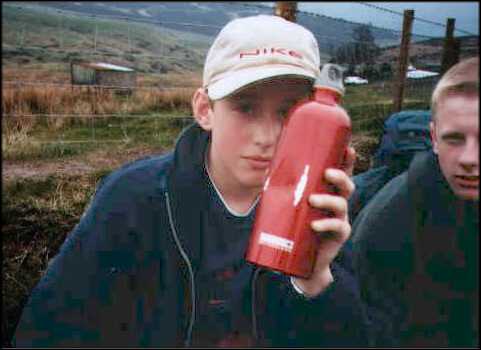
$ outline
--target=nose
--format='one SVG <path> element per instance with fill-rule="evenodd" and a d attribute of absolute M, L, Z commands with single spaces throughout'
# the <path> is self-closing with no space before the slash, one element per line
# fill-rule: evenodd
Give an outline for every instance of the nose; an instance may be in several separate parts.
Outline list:
<path fill-rule="evenodd" d="M 254 127 L 254 142 L 261 147 L 266 148 L 271 147 L 276 145 L 281 132 L 282 131 L 283 123 L 282 119 L 275 112 L 265 111 L 259 116 L 258 121 Z"/>
<path fill-rule="evenodd" d="M 466 170 L 470 172 L 476 172 L 479 168 L 479 141 L 474 139 L 468 139 L 460 155 L 459 161 L 462 167 Z"/>

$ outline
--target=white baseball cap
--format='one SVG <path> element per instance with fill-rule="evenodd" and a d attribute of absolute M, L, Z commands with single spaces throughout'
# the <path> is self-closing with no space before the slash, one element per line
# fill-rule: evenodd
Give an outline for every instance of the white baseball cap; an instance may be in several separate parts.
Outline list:
<path fill-rule="evenodd" d="M 301 25 L 288 21 L 278 16 L 259 15 L 249 17 L 239 18 L 231 21 L 221 30 L 211 47 L 207 55 L 204 67 L 203 80 L 203 87 L 207 89 L 209 98 L 215 100 L 224 98 L 251 84 L 276 77 L 299 77 L 314 81 L 320 74 L 320 61 L 318 45 L 314 35 Z"/>

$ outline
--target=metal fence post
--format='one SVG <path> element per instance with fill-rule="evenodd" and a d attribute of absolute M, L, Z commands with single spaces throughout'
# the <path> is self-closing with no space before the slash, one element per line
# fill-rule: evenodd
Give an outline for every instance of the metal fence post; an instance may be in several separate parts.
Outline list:
<path fill-rule="evenodd" d="M 448 18 L 447 21 L 446 34 L 444 42 L 442 58 L 441 65 L 441 70 L 440 74 L 443 75 L 448 69 L 459 61 L 459 50 L 460 42 L 454 38 L 455 20 L 454 18 Z"/>
<path fill-rule="evenodd" d="M 97 34 L 98 30 L 97 23 L 95 25 L 94 41 L 94 52 L 98 51 L 96 50 L 97 48 Z"/>
<path fill-rule="evenodd" d="M 292 22 L 296 22 L 297 2 L 293 1 L 277 1 L 274 13 L 277 16 L 283 17 L 285 19 Z"/>
<path fill-rule="evenodd" d="M 398 69 L 398 73 L 395 77 L 394 87 L 393 108 L 393 112 L 399 112 L 402 108 L 403 97 L 405 84 L 409 52 L 410 39 L 411 37 L 412 24 L 414 17 L 414 10 L 405 10 L 404 13 L 403 25 L 403 29 L 400 50 L 399 62 Z"/>

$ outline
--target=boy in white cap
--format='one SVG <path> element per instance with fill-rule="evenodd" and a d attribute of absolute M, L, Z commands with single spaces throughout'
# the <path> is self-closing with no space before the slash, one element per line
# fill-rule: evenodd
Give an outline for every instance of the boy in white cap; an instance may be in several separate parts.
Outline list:
<path fill-rule="evenodd" d="M 363 314 L 357 287 L 348 267 L 348 251 L 340 250 L 351 231 L 347 216 L 347 199 L 355 187 L 346 172 L 352 172 L 355 155 L 351 147 L 345 161 L 347 170 L 331 169 L 326 171 L 325 178 L 339 190 L 339 195 L 310 194 L 309 201 L 313 207 L 330 210 L 334 217 L 312 221 L 312 227 L 320 236 L 321 243 L 313 275 L 308 279 L 293 278 L 252 266 L 245 261 L 244 256 L 260 193 L 288 110 L 296 101 L 309 95 L 320 66 L 318 45 L 312 33 L 301 26 L 278 17 L 261 15 L 233 20 L 221 30 L 207 55 L 202 86 L 193 94 L 192 105 L 196 122 L 181 134 L 172 153 L 132 163 L 111 174 L 99 187 L 92 203 L 34 291 L 24 311 L 15 335 L 16 346 L 132 346 L 136 347 L 193 346 L 214 347 L 237 346 L 363 346 L 366 342 Z"/>

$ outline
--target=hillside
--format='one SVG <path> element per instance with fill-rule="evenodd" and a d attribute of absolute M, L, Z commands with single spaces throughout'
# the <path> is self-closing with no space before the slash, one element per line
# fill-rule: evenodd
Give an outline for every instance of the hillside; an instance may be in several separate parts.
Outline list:
<path fill-rule="evenodd" d="M 74 59 L 101 60 L 134 68 L 139 72 L 162 73 L 185 70 L 198 71 L 202 66 L 205 53 L 212 39 L 202 34 L 183 32 L 146 23 L 134 23 L 116 19 L 102 19 L 70 14 L 66 15 L 48 7 L 27 3 L 16 4 L 12 3 L 2 3 L 2 66 L 21 64 L 68 62 Z"/>
<path fill-rule="evenodd" d="M 134 3 L 118 2 L 41 2 L 40 5 L 58 9 L 79 13 L 109 16 L 126 16 L 140 21 L 145 20 L 162 22 L 164 26 L 169 28 L 215 36 L 220 28 L 231 19 L 258 14 L 272 14 L 273 9 L 269 7 L 247 2 L 207 2 L 203 3 L 187 2 L 152 3 L 138 2 Z M 358 26 L 353 23 L 324 16 L 311 16 L 300 12 L 297 17 L 298 22 L 313 31 L 318 38 L 321 48 L 335 47 L 350 40 L 353 31 Z M 394 42 L 399 35 L 379 28 L 372 27 L 373 34 L 379 45 Z M 195 24 L 188 27 L 183 23 Z"/>
<path fill-rule="evenodd" d="M 169 28 L 215 36 L 220 28 L 231 19 L 258 14 L 273 14 L 273 9 L 258 2 L 169 2 L 165 3 L 153 2 L 46 2 L 38 2 L 45 6 L 72 12 L 110 16 L 127 16 L 132 19 L 164 22 L 163 25 Z M 352 32 L 357 28 L 358 24 L 340 19 L 319 15 L 315 15 L 299 12 L 297 16 L 297 21 L 308 28 L 318 37 L 321 48 L 337 47 L 351 40 Z M 378 46 L 392 45 L 400 38 L 400 32 L 385 29 L 371 26 L 371 30 Z M 202 27 L 182 25 L 188 23 L 202 25 Z M 413 36 L 413 41 L 423 40 L 421 37 Z"/>
<path fill-rule="evenodd" d="M 432 39 L 411 43 L 409 50 L 410 63 L 420 69 L 431 69 L 436 70 L 440 68 L 444 41 L 443 37 L 440 39 Z M 475 36 L 466 36 L 457 38 L 460 40 L 460 59 L 476 55 L 479 55 L 479 37 Z M 391 63 L 396 61 L 399 55 L 399 47 L 394 46 L 383 49 L 382 54 L 377 58 L 378 63 Z"/>

